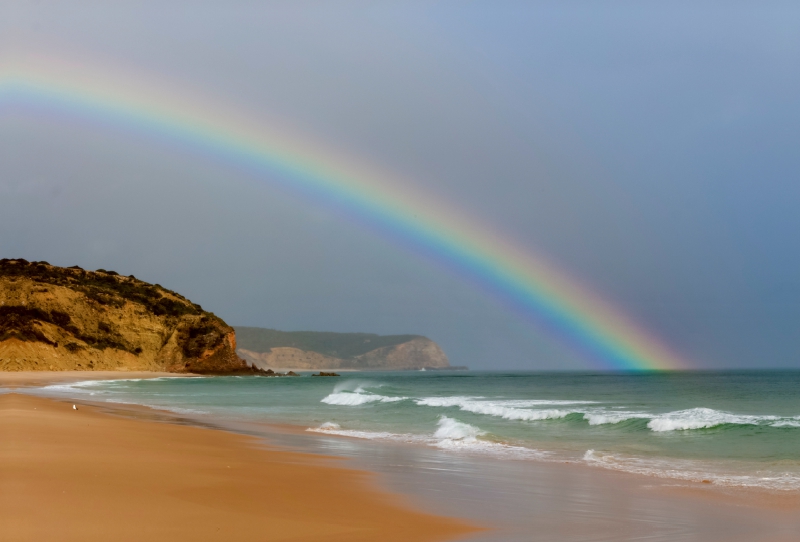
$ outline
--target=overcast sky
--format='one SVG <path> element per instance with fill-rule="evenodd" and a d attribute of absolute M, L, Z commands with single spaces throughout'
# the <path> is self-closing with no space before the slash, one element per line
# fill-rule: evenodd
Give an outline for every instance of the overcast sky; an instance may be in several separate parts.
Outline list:
<path fill-rule="evenodd" d="M 128 2 L 0 2 L 0 54 L 35 53 L 109 65 L 163 79 L 248 112 L 256 119 L 277 119 L 349 156 L 362 157 L 503 232 L 509 239 L 544 253 L 613 302 L 698 367 L 799 367 L 800 353 L 800 5 L 796 2 L 600 2 L 596 1 L 310 2 Z M 175 289 L 233 324 L 283 329 L 425 334 L 440 343 L 455 364 L 481 368 L 585 368 L 585 361 L 460 278 L 331 211 L 224 166 L 135 135 L 63 117 L 0 109 L 0 256 L 110 269 Z"/>

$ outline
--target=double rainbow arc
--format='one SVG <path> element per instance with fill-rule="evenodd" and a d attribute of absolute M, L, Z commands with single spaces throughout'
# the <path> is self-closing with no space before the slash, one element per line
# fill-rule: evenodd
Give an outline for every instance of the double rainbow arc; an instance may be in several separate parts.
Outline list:
<path fill-rule="evenodd" d="M 512 243 L 438 201 L 363 163 L 347 159 L 305 139 L 287 137 L 287 130 L 271 130 L 224 106 L 190 98 L 191 94 L 108 69 L 95 70 L 39 57 L 0 61 L 0 110 L 18 107 L 69 115 L 186 148 L 256 174 L 258 178 L 280 184 L 313 201 L 338 208 L 372 229 L 436 260 L 582 353 L 597 368 L 621 370 L 659 370 L 684 368 L 688 366 L 681 358 L 590 290 L 577 283 L 543 257 Z"/>

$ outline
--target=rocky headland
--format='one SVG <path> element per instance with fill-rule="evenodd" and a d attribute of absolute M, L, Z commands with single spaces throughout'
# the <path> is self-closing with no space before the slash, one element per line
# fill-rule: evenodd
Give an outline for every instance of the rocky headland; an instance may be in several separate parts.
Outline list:
<path fill-rule="evenodd" d="M 417 335 L 401 335 L 385 336 L 363 333 L 297 332 L 286 332 L 263 328 L 237 326 L 238 354 L 254 366 L 264 369 L 287 368 L 309 370 L 334 369 L 377 370 L 464 369 L 450 366 L 448 358 L 438 344 L 426 337 Z"/>
<path fill-rule="evenodd" d="M 221 319 L 178 294 L 163 287 L 106 270 L 88 271 L 78 267 L 62 268 L 43 262 L 2 259 L 0 263 L 0 371 L 59 370 L 116 370 L 211 374 L 262 373 L 237 356 L 235 330 Z"/>

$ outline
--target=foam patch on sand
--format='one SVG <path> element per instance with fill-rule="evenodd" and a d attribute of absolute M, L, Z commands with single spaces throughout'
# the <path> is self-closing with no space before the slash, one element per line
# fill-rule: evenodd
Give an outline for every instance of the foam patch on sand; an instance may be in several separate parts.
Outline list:
<path fill-rule="evenodd" d="M 758 475 L 744 475 L 732 471 L 727 472 L 721 471 L 719 466 L 691 460 L 665 459 L 648 459 L 601 452 L 590 449 L 583 455 L 583 460 L 590 465 L 608 469 L 660 478 L 712 484 L 731 487 L 757 488 L 784 491 L 797 491 L 800 487 L 800 475 L 776 470 L 763 471 Z"/>

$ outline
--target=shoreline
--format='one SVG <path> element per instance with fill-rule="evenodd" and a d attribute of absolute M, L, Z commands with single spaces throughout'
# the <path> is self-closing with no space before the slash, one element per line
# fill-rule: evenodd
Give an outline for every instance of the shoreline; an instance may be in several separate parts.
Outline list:
<path fill-rule="evenodd" d="M 407 498 L 380 489 L 371 473 L 340 466 L 337 459 L 272 448 L 256 437 L 177 423 L 158 423 L 134 416 L 116 416 L 83 402 L 73 411 L 72 402 L 12 392 L 0 395 L 0 421 L 5 444 L 0 450 L 3 491 L 0 495 L 0 525 L 4 540 L 225 540 L 422 540 L 452 540 L 480 530 L 461 520 L 435 516 L 421 511 Z"/>
<path fill-rule="evenodd" d="M 0 388 L 15 389 L 21 388 L 40 387 L 53 384 L 66 383 L 72 383 L 90 380 L 115 380 L 138 379 L 175 378 L 195 378 L 203 375 L 188 373 L 178 373 L 147 371 L 12 371 L 0 371 Z"/>
<path fill-rule="evenodd" d="M 275 422 L 256 422 L 248 421 L 238 422 L 222 419 L 210 424 L 205 420 L 189 413 L 152 405 L 98 401 L 83 397 L 73 397 L 70 402 L 89 405 L 111 412 L 123 413 L 128 412 L 138 416 L 144 412 L 159 413 L 164 419 L 173 423 L 184 423 L 188 421 L 199 427 L 209 427 L 224 431 L 251 433 L 246 429 L 238 430 L 237 426 L 245 427 L 256 426 L 287 431 L 291 433 L 349 440 L 356 442 L 377 442 L 391 446 L 425 446 L 419 443 L 376 441 L 352 436 L 321 432 L 302 424 Z M 753 487 L 710 485 L 694 481 L 662 477 L 587 464 L 572 459 L 540 460 L 521 460 L 556 465 L 568 465 L 572 468 L 582 469 L 657 483 L 680 489 L 685 492 L 696 492 L 703 495 L 716 494 L 729 496 L 744 495 L 764 495 L 771 501 L 785 501 L 800 509 L 800 492 Z M 34 371 L 0 372 L 0 390 L 5 389 L 11 390 L 42 387 L 54 384 L 86 381 L 173 378 L 204 378 L 210 375 L 186 373 L 131 371 Z M 61 396 L 37 395 L 58 401 L 65 400 Z"/>
<path fill-rule="evenodd" d="M 637 517 L 657 516 L 648 520 L 668 535 L 653 540 L 675 541 L 673 523 L 686 523 L 680 530 L 684 532 L 693 530 L 703 535 L 679 540 L 707 542 L 789 541 L 800 531 L 800 519 L 794 519 L 800 509 L 800 495 L 765 490 L 705 485 L 606 469 L 577 462 L 500 461 L 431 449 L 418 444 L 374 441 L 344 436 L 308 432 L 303 424 L 243 421 L 184 413 L 143 405 L 97 401 L 84 396 L 66 399 L 79 405 L 92 405 L 99 410 L 124 419 L 147 419 L 162 422 L 208 428 L 238 435 L 250 435 L 269 448 L 315 457 L 327 462 L 332 457 L 347 459 L 354 468 L 378 474 L 382 486 L 439 516 L 467 518 L 472 522 L 493 527 L 489 534 L 473 534 L 469 539 L 477 542 L 531 540 L 526 534 L 533 528 L 543 536 L 542 540 L 584 540 L 588 533 L 598 533 L 597 540 L 628 540 L 614 537 L 616 532 L 626 532 L 630 537 L 649 535 Z M 510 497 L 516 491 L 525 504 L 539 510 L 540 516 L 517 517 L 502 508 L 520 506 Z M 596 501 L 593 506 L 611 511 L 612 518 L 595 518 L 583 508 L 587 499 Z M 489 473 L 506 478 L 501 494 L 489 488 L 494 481 Z M 47 374 L 47 382 L 61 381 L 61 373 Z M 93 373 L 79 373 L 77 380 L 92 379 Z M 132 378 L 132 373 L 117 373 L 107 377 Z M 465 497 L 466 492 L 474 492 L 477 487 L 478 495 Z M 466 478 L 458 474 L 459 469 L 470 474 Z M 568 527 L 562 525 L 563 520 L 576 525 Z M 516 474 L 508 479 L 508 471 Z M 430 469 L 438 462 L 442 466 Z"/>

